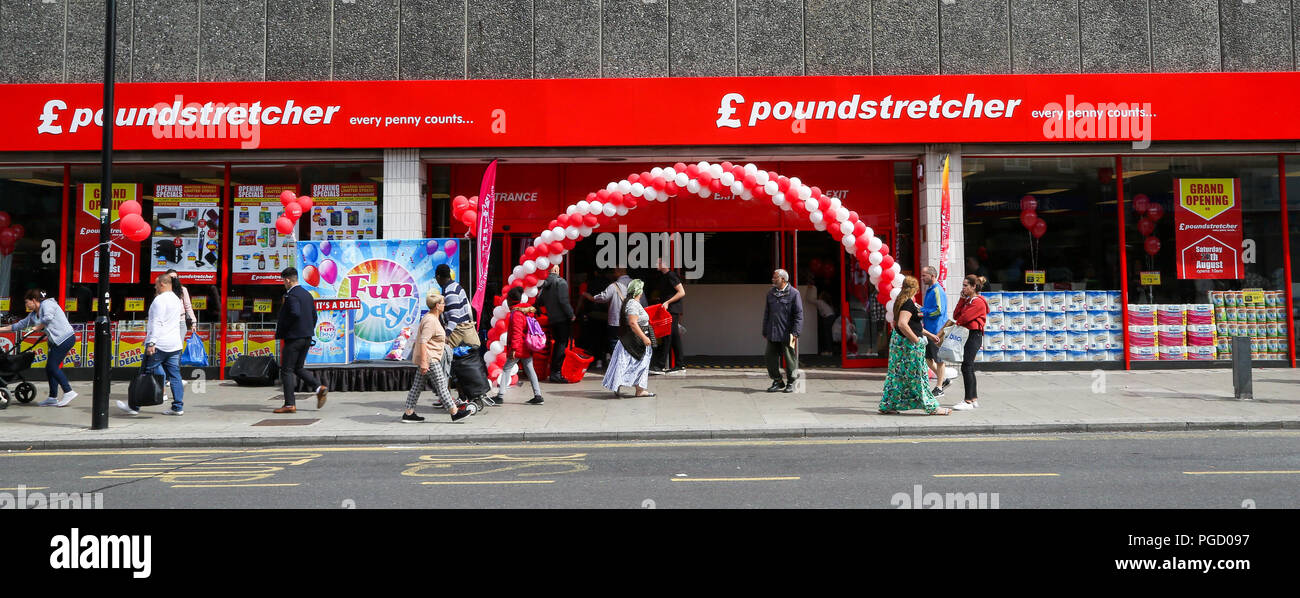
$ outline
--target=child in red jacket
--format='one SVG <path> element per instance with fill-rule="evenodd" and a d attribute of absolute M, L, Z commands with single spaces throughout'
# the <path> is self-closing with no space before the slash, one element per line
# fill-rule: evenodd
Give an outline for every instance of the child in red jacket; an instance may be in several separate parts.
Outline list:
<path fill-rule="evenodd" d="M 503 404 L 506 389 L 509 385 L 511 366 L 517 364 L 522 371 L 527 374 L 534 393 L 533 398 L 526 403 L 540 406 L 544 402 L 537 376 L 533 367 L 532 352 L 524 345 L 524 337 L 527 332 L 527 317 L 536 311 L 533 307 L 525 307 L 520 305 L 523 295 L 523 288 L 515 287 L 509 291 L 505 301 L 510 310 L 507 319 L 507 334 L 505 344 L 505 353 L 507 360 L 498 381 L 498 393 L 495 399 L 496 404 Z"/>

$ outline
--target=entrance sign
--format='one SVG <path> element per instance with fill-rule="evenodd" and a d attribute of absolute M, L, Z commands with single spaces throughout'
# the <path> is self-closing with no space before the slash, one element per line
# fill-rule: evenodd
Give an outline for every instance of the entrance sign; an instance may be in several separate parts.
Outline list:
<path fill-rule="evenodd" d="M 1175 218 L 1178 279 L 1241 279 L 1243 274 L 1241 248 L 1243 239 L 1240 179 L 1175 179 Z"/>

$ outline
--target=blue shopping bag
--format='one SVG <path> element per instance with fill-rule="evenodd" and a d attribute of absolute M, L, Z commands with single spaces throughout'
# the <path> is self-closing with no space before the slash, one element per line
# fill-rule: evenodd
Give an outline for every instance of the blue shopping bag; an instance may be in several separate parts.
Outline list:
<path fill-rule="evenodd" d="M 199 336 L 197 333 L 188 335 L 185 348 L 181 356 L 181 366 L 204 367 L 209 366 L 207 353 Z"/>

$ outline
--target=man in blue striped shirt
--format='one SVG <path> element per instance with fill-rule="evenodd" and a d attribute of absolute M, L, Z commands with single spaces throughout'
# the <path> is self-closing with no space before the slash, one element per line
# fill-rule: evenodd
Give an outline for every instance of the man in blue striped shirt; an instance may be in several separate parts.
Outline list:
<path fill-rule="evenodd" d="M 467 294 L 459 282 L 452 280 L 451 271 L 447 264 L 440 264 L 435 271 L 436 282 L 442 288 L 445 304 L 444 315 L 449 343 L 452 348 L 464 343 L 474 347 L 480 346 L 480 340 L 476 331 L 472 311 Z"/>

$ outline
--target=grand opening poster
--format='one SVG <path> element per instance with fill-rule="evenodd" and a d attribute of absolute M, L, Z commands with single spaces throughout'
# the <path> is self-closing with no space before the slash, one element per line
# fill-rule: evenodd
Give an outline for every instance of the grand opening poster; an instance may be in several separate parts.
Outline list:
<path fill-rule="evenodd" d="M 1241 250 L 1243 238 L 1240 180 L 1232 178 L 1212 179 L 1188 179 L 1174 180 L 1176 196 L 1175 215 L 1177 258 L 1177 278 L 1182 279 L 1242 279 L 1243 275 Z"/>
<path fill-rule="evenodd" d="M 425 298 L 431 290 L 440 290 L 435 279 L 435 271 L 440 264 L 449 265 L 454 280 L 459 280 L 459 241 L 455 239 L 429 239 L 401 240 L 351 240 L 299 241 L 295 258 L 302 285 L 318 299 L 356 299 L 360 306 L 352 311 L 353 355 L 356 360 L 381 360 L 415 334 L 420 317 L 427 309 Z"/>

